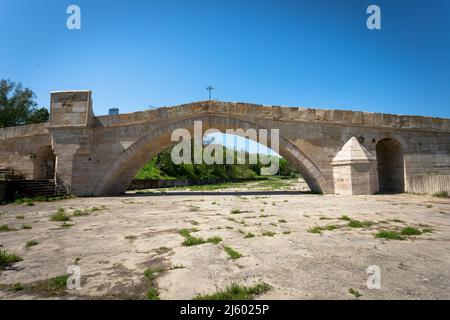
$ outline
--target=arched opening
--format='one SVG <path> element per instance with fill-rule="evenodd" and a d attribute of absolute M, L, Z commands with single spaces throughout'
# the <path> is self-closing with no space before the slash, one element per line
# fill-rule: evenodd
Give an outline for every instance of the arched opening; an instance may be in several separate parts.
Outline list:
<path fill-rule="evenodd" d="M 49 180 L 54 179 L 55 173 L 55 167 L 56 157 L 53 150 L 51 146 L 43 146 L 38 149 L 34 162 L 34 173 L 33 178 L 37 180 Z"/>
<path fill-rule="evenodd" d="M 378 169 L 379 191 L 381 193 L 403 193 L 405 189 L 404 184 L 404 158 L 403 149 L 399 141 L 389 138 L 381 140 L 377 143 L 376 150 Z"/>
<path fill-rule="evenodd" d="M 213 162 L 203 159 L 202 163 L 194 163 L 194 141 L 190 140 L 189 155 L 189 163 L 176 164 L 172 159 L 173 152 L 177 153 L 173 146 L 166 149 L 152 158 L 141 168 L 132 181 L 128 190 L 132 193 L 138 191 L 142 194 L 145 189 L 163 189 L 176 187 L 197 191 L 209 191 L 226 189 L 227 191 L 240 193 L 249 191 L 256 192 L 278 191 L 301 192 L 310 192 L 311 190 L 301 175 L 291 163 L 274 150 L 264 145 L 245 137 L 233 134 L 213 133 L 203 137 L 200 150 L 205 157 L 218 155 Z M 272 166 L 277 168 L 269 175 L 263 175 L 264 169 Z M 227 162 L 227 156 L 232 156 L 233 162 Z"/>
<path fill-rule="evenodd" d="M 261 126 L 248 122 L 227 117 L 215 116 L 200 116 L 173 122 L 165 126 L 154 129 L 130 146 L 120 154 L 108 168 L 93 188 L 92 194 L 96 196 L 103 195 L 114 195 L 123 194 L 127 189 L 131 181 L 143 166 L 152 158 L 174 144 L 171 140 L 171 135 L 174 130 L 179 129 L 184 129 L 192 133 L 194 132 L 194 122 L 199 121 L 203 122 L 203 132 L 210 128 L 214 128 L 224 132 L 228 129 L 232 129 L 242 128 L 245 130 L 249 128 L 261 128 Z M 328 184 L 325 177 L 317 166 L 295 145 L 280 134 L 279 139 L 279 154 L 285 159 L 290 162 L 297 171 L 303 177 L 311 191 L 318 193 L 331 193 L 332 189 Z M 270 136 L 267 142 L 271 146 Z"/>

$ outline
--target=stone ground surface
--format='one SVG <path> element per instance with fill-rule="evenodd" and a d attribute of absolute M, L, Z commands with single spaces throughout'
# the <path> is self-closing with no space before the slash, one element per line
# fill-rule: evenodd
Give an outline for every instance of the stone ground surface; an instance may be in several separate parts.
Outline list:
<path fill-rule="evenodd" d="M 247 193 L 258 189 L 250 184 L 245 188 L 223 190 L 224 194 L 204 193 L 176 190 L 169 193 L 129 194 L 120 197 L 98 198 L 75 198 L 55 202 L 37 203 L 33 206 L 11 205 L 0 206 L 0 223 L 21 230 L 0 233 L 0 249 L 11 251 L 24 259 L 0 273 L 0 299 L 61 298 L 66 299 L 91 298 L 144 299 L 149 284 L 143 274 L 145 269 L 161 267 L 165 270 L 157 273 L 154 282 L 162 299 L 191 299 L 198 293 L 211 293 L 234 282 L 245 284 L 265 282 L 272 288 L 257 299 L 355 299 L 348 291 L 351 287 L 363 295 L 358 299 L 450 299 L 450 200 L 418 195 L 328 196 L 274 191 L 273 187 L 259 188 L 261 194 Z M 53 297 L 51 292 L 27 289 L 37 283 L 64 274 L 77 258 L 82 274 L 81 291 L 69 291 Z M 381 229 L 398 230 L 405 226 L 431 228 L 434 232 L 410 237 L 405 241 L 377 239 L 373 236 Z M 70 213 L 77 209 L 101 208 L 84 217 L 71 217 L 72 228 L 61 228 L 62 222 L 49 221 L 49 217 L 61 207 Z M 223 241 L 217 245 L 210 243 L 187 247 L 182 245 L 184 239 L 178 232 L 184 228 L 198 228 L 192 235 L 206 238 L 219 235 Z M 366 285 L 367 275 L 366 270 L 371 264 L 381 267 L 381 290 L 369 290 Z M 364 228 L 349 228 L 346 221 L 338 220 L 343 214 L 355 219 L 374 221 L 375 225 Z M 341 227 L 321 234 L 309 233 L 308 228 L 315 226 L 326 226 L 333 224 Z M 232 261 L 224 250 L 224 244 L 243 254 L 241 258 Z M 19 282 L 24 286 L 24 290 L 16 292 L 10 290 L 9 285 Z M 40 243 L 27 249 L 24 245 L 32 238 Z M 252 232 L 256 237 L 244 239 L 244 233 Z M 276 234 L 272 237 L 261 235 L 267 230 Z M 240 209 L 243 213 L 231 215 L 231 209 Z M 276 189 L 279 190 L 296 189 L 293 185 Z M 24 223 L 32 226 L 32 229 L 20 229 Z"/>

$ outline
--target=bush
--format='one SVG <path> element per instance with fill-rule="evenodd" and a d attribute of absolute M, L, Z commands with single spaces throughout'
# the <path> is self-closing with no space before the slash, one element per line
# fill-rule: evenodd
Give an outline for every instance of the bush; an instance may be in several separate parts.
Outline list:
<path fill-rule="evenodd" d="M 434 194 L 435 197 L 444 198 L 448 198 L 449 196 L 448 192 L 446 191 L 442 191 Z"/>
<path fill-rule="evenodd" d="M 14 254 L 10 253 L 5 250 L 0 250 L 0 270 L 2 270 L 11 265 L 15 263 L 23 260 L 22 258 Z"/>
<path fill-rule="evenodd" d="M 65 211 L 65 209 L 63 208 L 59 208 L 57 212 L 50 216 L 50 220 L 53 221 L 61 222 L 62 221 L 70 221 L 70 218 Z"/>

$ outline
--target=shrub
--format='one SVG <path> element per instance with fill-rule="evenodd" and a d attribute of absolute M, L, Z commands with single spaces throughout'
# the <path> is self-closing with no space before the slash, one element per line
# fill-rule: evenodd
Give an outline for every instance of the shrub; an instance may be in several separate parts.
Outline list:
<path fill-rule="evenodd" d="M 58 211 L 50 216 L 50 220 L 53 221 L 58 221 L 56 222 L 65 221 L 70 221 L 70 218 L 67 213 L 66 213 L 64 208 L 59 208 Z"/>
<path fill-rule="evenodd" d="M 0 270 L 2 270 L 8 267 L 17 262 L 19 262 L 23 260 L 22 258 L 5 250 L 0 250 Z"/>

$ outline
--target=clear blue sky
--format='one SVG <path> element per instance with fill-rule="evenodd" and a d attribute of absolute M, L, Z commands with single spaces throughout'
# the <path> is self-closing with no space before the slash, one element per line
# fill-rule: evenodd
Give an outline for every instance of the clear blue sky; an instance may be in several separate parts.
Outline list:
<path fill-rule="evenodd" d="M 94 93 L 94 110 L 97 115 L 106 114 L 108 107 L 119 107 L 122 113 L 141 110 L 149 106 L 173 105 L 207 99 L 207 84 L 215 85 L 213 99 L 293 106 L 303 106 L 450 117 L 450 1 L 391 0 L 387 1 L 343 0 L 278 1 L 248 0 L 175 0 L 121 1 L 91 0 L 74 1 L 56 0 L 0 0 L 0 77 L 22 82 L 36 93 L 39 105 L 49 107 L 49 91 L 72 89 L 92 89 Z M 66 7 L 71 4 L 80 5 L 82 12 L 82 30 L 72 32 L 66 28 Z M 371 4 L 380 5 L 382 12 L 382 31 L 371 31 L 366 28 L 366 7 Z"/>

